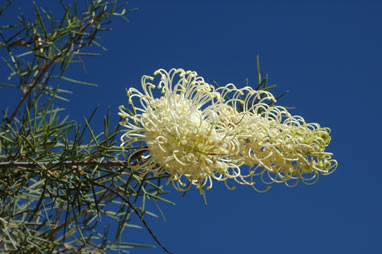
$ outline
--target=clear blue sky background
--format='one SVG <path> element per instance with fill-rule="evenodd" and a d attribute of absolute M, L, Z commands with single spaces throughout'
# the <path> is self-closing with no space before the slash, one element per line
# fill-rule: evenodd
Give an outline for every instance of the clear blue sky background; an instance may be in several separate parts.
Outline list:
<path fill-rule="evenodd" d="M 276 95 L 288 89 L 290 93 L 279 101 L 281 105 L 297 107 L 292 112 L 303 117 L 309 122 L 317 122 L 332 129 L 332 141 L 327 150 L 335 154 L 340 166 L 333 175 L 321 177 L 317 184 L 310 186 L 300 185 L 292 189 L 282 185 L 274 185 L 270 191 L 264 194 L 257 193 L 249 187 L 239 187 L 233 191 L 227 190 L 223 183 L 215 183 L 213 189 L 207 193 L 208 207 L 204 206 L 198 191 L 192 191 L 184 198 L 170 186 L 168 198 L 176 202 L 176 206 L 162 205 L 167 220 L 148 218 L 151 227 L 160 240 L 171 250 L 179 254 L 214 253 L 382 253 L 380 242 L 382 238 L 382 212 L 381 119 L 382 21 L 382 1 L 184 1 L 144 1 L 130 0 L 128 7 L 140 9 L 129 16 L 130 24 L 115 18 L 112 32 L 104 33 L 101 41 L 108 50 L 102 57 L 86 59 L 88 75 L 82 74 L 80 66 L 73 66 L 72 74 L 83 80 L 100 84 L 98 88 L 80 87 L 70 84 L 64 84 L 75 93 L 70 95 L 71 103 L 65 105 L 70 115 L 75 119 L 81 120 L 84 115 L 89 115 L 95 105 L 100 104 L 101 108 L 98 126 L 102 129 L 102 115 L 110 105 L 116 124 L 118 105 L 128 104 L 124 89 L 133 86 L 139 88 L 141 75 L 153 73 L 156 69 L 178 67 L 196 71 L 210 83 L 216 81 L 220 84 L 234 83 L 239 86 L 243 86 L 245 78 L 249 78 L 250 84 L 256 84 L 256 56 L 260 55 L 262 74 L 269 74 L 270 82 L 278 84 Z M 131 241 L 155 243 L 144 230 L 136 235 L 132 230 Z M 10 100 L 10 89 L 0 88 L 0 100 L 14 106 L 16 97 Z M 152 249 L 134 249 L 132 253 L 163 253 L 160 248 Z M 15 0 L 15 6 L 31 7 L 31 2 L 24 0 Z M 37 1 L 40 5 L 50 7 L 57 6 L 55 1 Z"/>

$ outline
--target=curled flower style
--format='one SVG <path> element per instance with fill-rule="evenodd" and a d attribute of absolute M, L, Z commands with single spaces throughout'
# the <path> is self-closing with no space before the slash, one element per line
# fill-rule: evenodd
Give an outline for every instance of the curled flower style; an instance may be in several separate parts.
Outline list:
<path fill-rule="evenodd" d="M 275 98 L 270 92 L 245 87 L 239 90 L 232 83 L 216 89 L 198 76 L 196 72 L 173 69 L 167 72 L 161 68 L 153 74 L 161 77 L 157 85 L 153 84 L 154 77 L 142 76 L 142 92 L 130 87 L 127 93 L 131 110 L 121 105 L 119 115 L 125 119 L 120 123 L 126 128 L 121 138 L 121 147 L 136 148 L 135 152 L 131 153 L 128 160 L 130 168 L 146 172 L 152 172 L 156 175 L 168 173 L 168 182 L 172 182 L 176 189 L 184 191 L 195 185 L 203 193 L 204 187 L 211 188 L 214 180 L 223 181 L 227 184 L 229 178 L 240 184 L 252 185 L 255 190 L 260 191 L 254 184 L 257 177 L 265 184 L 284 183 L 289 186 L 295 186 L 300 180 L 307 184 L 316 183 L 320 174 L 326 175 L 332 173 L 337 167 L 337 161 L 332 158 L 333 154 L 325 151 L 330 141 L 330 129 L 321 127 L 315 123 L 306 123 L 301 116 L 292 116 L 283 106 L 274 106 Z M 162 95 L 156 96 L 160 91 Z"/>
<path fill-rule="evenodd" d="M 254 177 L 259 176 L 263 183 L 270 184 L 274 182 L 285 183 L 289 186 L 295 186 L 301 180 L 308 185 L 317 181 L 320 173 L 324 175 L 332 173 L 337 168 L 337 161 L 331 158 L 333 154 L 325 151 L 330 141 L 330 128 L 321 128 L 317 123 L 306 123 L 301 116 L 292 116 L 284 107 L 272 105 L 276 101 L 271 93 L 264 91 L 256 91 L 248 87 L 238 89 L 232 85 L 216 89 L 223 97 L 229 99 L 225 103 L 232 108 L 218 114 L 221 121 L 227 128 L 231 127 L 235 132 L 236 138 L 239 142 L 239 153 L 235 155 L 233 159 L 251 167 L 248 174 L 244 175 L 242 170 L 242 177 L 250 178 L 249 182 L 254 182 Z"/>
<path fill-rule="evenodd" d="M 131 163 L 131 168 L 139 169 L 156 174 L 169 173 L 169 179 L 177 190 L 187 190 L 191 185 L 195 185 L 202 192 L 206 186 L 211 189 L 213 180 L 225 181 L 229 179 L 233 179 L 242 184 L 249 184 L 241 176 L 239 165 L 231 158 L 230 154 L 237 154 L 239 150 L 239 144 L 232 134 L 234 130 L 219 123 L 215 112 L 225 108 L 221 96 L 212 85 L 205 82 L 203 78 L 198 76 L 196 72 L 172 69 L 168 72 L 160 68 L 153 75 L 159 75 L 161 79 L 157 86 L 153 84 L 154 77 L 148 76 L 142 76 L 142 83 L 143 93 L 134 88 L 130 88 L 127 93 L 132 111 L 121 105 L 119 115 L 125 119 L 121 123 L 126 129 L 121 138 L 123 148 L 137 144 L 146 146 L 130 156 L 130 160 L 135 159 L 138 153 L 140 157 L 138 163 Z M 155 92 L 154 88 L 158 88 L 163 95 L 158 98 L 154 97 Z"/>

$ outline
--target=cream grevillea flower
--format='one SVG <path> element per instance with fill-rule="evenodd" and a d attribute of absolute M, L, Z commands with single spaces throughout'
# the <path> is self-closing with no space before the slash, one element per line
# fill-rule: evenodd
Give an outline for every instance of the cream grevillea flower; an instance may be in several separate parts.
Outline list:
<path fill-rule="evenodd" d="M 306 123 L 302 117 L 291 115 L 284 107 L 272 105 L 276 101 L 271 93 L 264 91 L 256 91 L 249 87 L 238 89 L 232 84 L 215 89 L 194 72 L 180 69 L 172 69 L 168 72 L 161 69 L 153 74 L 161 76 L 158 85 L 151 83 L 155 77 L 142 76 L 143 93 L 134 88 L 128 90 L 130 110 L 121 105 L 119 115 L 125 119 L 121 123 L 126 129 L 122 137 L 122 147 L 137 147 L 136 151 L 129 156 L 130 168 L 156 174 L 169 173 L 169 179 L 177 190 L 186 190 L 193 184 L 203 192 L 205 186 L 212 187 L 213 180 L 225 181 L 233 178 L 237 183 L 252 185 L 256 190 L 255 181 L 257 175 L 266 185 L 276 182 L 294 186 L 301 180 L 309 185 L 318 180 L 320 174 L 331 174 L 337 168 L 337 161 L 332 158 L 333 154 L 325 151 L 330 141 L 330 129 L 321 127 L 315 123 Z M 153 96 L 160 92 L 154 88 L 161 90 L 162 96 Z"/>
<path fill-rule="evenodd" d="M 195 72 L 178 69 L 172 69 L 168 72 L 161 69 L 153 74 L 161 76 L 158 85 L 151 83 L 155 77 L 147 76 L 142 77 L 142 85 L 143 93 L 134 88 L 130 88 L 127 93 L 132 111 L 121 105 L 119 115 L 124 118 L 122 125 L 127 129 L 121 138 L 123 147 L 129 147 L 133 145 L 139 145 L 145 147 L 130 155 L 130 162 L 139 155 L 139 163 L 130 163 L 132 168 L 139 169 L 156 174 L 169 173 L 169 179 L 177 190 L 186 190 L 192 185 L 196 185 L 202 192 L 206 184 L 211 189 L 213 180 L 225 181 L 229 179 L 233 179 L 240 183 L 246 183 L 241 176 L 239 165 L 229 155 L 239 153 L 239 143 L 233 134 L 234 129 L 226 127 L 220 124 L 216 112 L 226 108 L 219 93 L 201 77 Z M 163 93 L 161 97 L 156 98 L 154 87 Z"/>
<path fill-rule="evenodd" d="M 229 85 L 217 89 L 221 96 L 229 99 L 225 103 L 230 107 L 223 112 L 219 113 L 220 122 L 228 129 L 235 130 L 235 137 L 239 142 L 239 153 L 231 158 L 251 167 L 247 175 L 243 175 L 243 169 L 241 176 L 250 178 L 249 182 L 254 182 L 254 176 L 259 176 L 264 183 L 283 182 L 290 186 L 295 186 L 300 179 L 307 184 L 311 184 L 317 181 L 320 173 L 325 175 L 333 172 L 337 166 L 337 161 L 331 158 L 333 154 L 325 151 L 330 141 L 330 128 L 321 128 L 317 123 L 306 123 L 302 117 L 291 115 L 284 107 L 271 105 L 276 101 L 271 93 L 264 91 L 256 91 L 249 87 L 238 89 L 233 85 Z"/>

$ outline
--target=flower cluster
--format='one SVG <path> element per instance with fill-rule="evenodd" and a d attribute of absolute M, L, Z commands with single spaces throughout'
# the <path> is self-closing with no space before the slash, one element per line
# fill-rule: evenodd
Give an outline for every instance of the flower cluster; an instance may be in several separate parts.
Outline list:
<path fill-rule="evenodd" d="M 129 161 L 131 169 L 152 172 L 156 175 L 167 173 L 176 190 L 187 190 L 194 184 L 201 192 L 212 187 L 213 180 L 224 181 L 227 185 L 227 180 L 231 179 L 240 184 L 252 185 L 254 188 L 256 176 L 266 183 L 283 182 L 292 187 L 301 180 L 307 183 L 314 183 L 320 174 L 329 174 L 335 170 L 337 163 L 325 149 L 330 141 L 330 130 L 313 123 L 306 123 L 302 117 L 291 115 L 284 107 L 272 105 L 275 99 L 271 93 L 264 91 L 256 91 L 249 87 L 238 89 L 232 84 L 217 88 L 205 82 L 196 72 L 173 69 L 167 72 L 161 68 L 153 74 L 161 77 L 157 85 L 153 83 L 154 77 L 142 76 L 142 85 L 143 93 L 134 88 L 127 90 L 130 107 L 120 106 L 120 115 L 124 119 L 121 123 L 126 129 L 121 138 L 121 147 L 136 147 L 136 151 L 130 154 Z"/>

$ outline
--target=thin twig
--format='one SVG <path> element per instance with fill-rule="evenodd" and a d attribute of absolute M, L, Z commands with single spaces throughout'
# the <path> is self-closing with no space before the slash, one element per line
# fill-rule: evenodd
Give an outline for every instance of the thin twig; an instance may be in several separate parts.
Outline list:
<path fill-rule="evenodd" d="M 127 165 L 127 161 L 123 161 L 115 160 L 100 162 L 96 161 L 83 161 L 76 160 L 72 161 L 64 161 L 40 162 L 34 163 L 36 162 L 24 162 L 14 161 L 4 162 L 0 162 L 0 168 L 16 167 L 33 168 L 41 167 L 56 166 L 56 165 L 63 166 L 71 167 L 76 166 L 94 166 L 98 165 L 106 167 L 121 166 L 125 166 Z"/>
<path fill-rule="evenodd" d="M 5 126 L 5 130 L 7 127 L 13 120 L 16 115 L 20 109 L 25 100 L 26 100 L 42 78 L 51 65 L 55 63 L 58 58 L 62 56 L 62 52 L 64 52 L 69 49 L 70 49 L 69 46 L 71 46 L 76 38 L 71 39 L 73 40 L 68 41 L 59 53 L 49 62 L 44 64 L 42 70 L 34 81 L 33 84 L 25 94 L 23 95 L 15 109 L 11 115 L 10 118 L 8 118 L 6 122 L 8 125 Z M 95 17 L 95 21 L 88 21 L 85 26 L 79 28 L 77 32 L 76 31 L 76 36 L 80 36 L 87 28 L 95 22 L 102 18 L 103 13 L 102 12 L 101 16 Z"/>
<path fill-rule="evenodd" d="M 78 166 L 93 166 L 97 165 L 105 167 L 122 166 L 126 166 L 128 161 L 111 160 L 113 161 L 96 162 L 98 161 L 67 161 L 59 162 L 61 161 L 45 162 L 20 162 L 16 161 L 4 162 L 0 162 L 0 168 L 17 167 L 34 168 L 41 167 L 45 167 L 55 165 L 65 166 L 69 167 Z M 142 213 L 125 197 L 118 192 L 107 186 L 96 182 L 92 181 L 92 183 L 98 186 L 106 189 L 113 193 L 119 197 L 124 201 L 131 207 L 140 219 L 149 233 L 157 244 L 168 254 L 175 254 L 170 251 L 160 242 L 151 229 L 145 220 Z M 53 231 L 55 233 L 65 225 L 61 225 Z"/>
<path fill-rule="evenodd" d="M 48 237 L 49 239 L 53 239 L 56 233 L 66 226 L 73 222 L 76 219 L 73 217 L 69 219 L 69 222 L 65 222 L 60 225 L 52 230 L 49 235 Z M 98 203 L 103 200 L 110 197 L 112 194 L 111 192 L 104 196 L 103 196 L 96 200 L 96 203 Z M 86 213 L 94 211 L 92 209 L 86 208 L 81 212 L 81 213 L 76 216 L 79 217 Z"/>
<path fill-rule="evenodd" d="M 120 193 L 105 185 L 96 182 L 92 182 L 96 185 L 104 188 L 115 194 L 128 204 L 134 211 L 140 219 L 149 233 L 157 244 L 167 253 L 170 254 L 174 254 L 174 253 L 170 251 L 163 245 L 161 243 L 155 235 L 145 220 L 142 213 L 124 196 L 120 194 Z"/>

